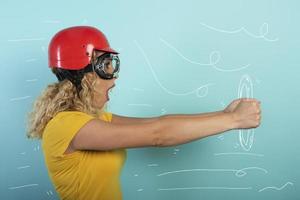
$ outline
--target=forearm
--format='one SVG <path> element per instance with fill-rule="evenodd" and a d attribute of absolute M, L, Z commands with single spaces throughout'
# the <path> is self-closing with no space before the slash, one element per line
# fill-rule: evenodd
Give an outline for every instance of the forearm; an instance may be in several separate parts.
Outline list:
<path fill-rule="evenodd" d="M 158 137 L 157 142 L 157 146 L 171 146 L 185 143 L 189 142 L 209 136 L 221 133 L 232 129 L 236 126 L 231 115 L 227 113 L 221 111 L 217 111 L 219 112 L 215 112 L 203 114 L 183 115 L 170 115 L 162 116 L 159 122 Z"/>
<path fill-rule="evenodd" d="M 122 116 L 114 114 L 113 114 L 111 123 L 124 124 L 128 124 L 145 123 L 154 122 L 158 120 L 163 117 L 166 118 L 192 118 L 202 116 L 204 117 L 207 116 L 215 115 L 224 111 L 218 111 L 216 112 L 212 112 L 196 114 L 172 114 L 164 115 L 156 117 L 146 118 L 141 118 Z"/>
<path fill-rule="evenodd" d="M 187 119 L 203 117 L 214 116 L 218 114 L 223 113 L 223 111 L 217 111 L 213 112 L 202 113 L 192 114 L 170 114 L 162 116 L 162 117 L 167 118 L 183 118 Z"/>

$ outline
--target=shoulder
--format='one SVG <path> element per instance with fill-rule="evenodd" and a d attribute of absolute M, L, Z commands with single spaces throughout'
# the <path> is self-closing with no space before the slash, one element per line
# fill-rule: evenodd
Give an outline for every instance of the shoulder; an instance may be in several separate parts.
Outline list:
<path fill-rule="evenodd" d="M 64 153 L 68 147 L 74 136 L 83 126 L 91 120 L 96 118 L 93 116 L 83 112 L 73 111 L 63 111 L 56 114 L 48 123 L 43 133 L 43 141 L 42 145 L 44 150 L 47 155 L 52 155 L 56 157 L 63 157 Z"/>
<path fill-rule="evenodd" d="M 87 113 L 79 111 L 60 111 L 62 112 L 58 112 L 48 123 L 45 129 L 50 127 L 54 128 L 55 127 L 62 129 L 79 125 L 79 124 L 83 124 L 92 119 L 98 118 L 111 123 L 113 114 L 109 112 L 104 112 L 99 115 L 99 117 L 96 117 Z"/>
<path fill-rule="evenodd" d="M 67 128 L 71 126 L 75 126 L 79 124 L 83 123 L 90 120 L 91 119 L 95 118 L 95 117 L 84 112 L 76 111 L 62 111 L 60 112 L 59 112 L 48 122 L 46 128 L 45 126 L 45 131 L 48 129 L 57 129 L 55 128 L 63 129 Z"/>

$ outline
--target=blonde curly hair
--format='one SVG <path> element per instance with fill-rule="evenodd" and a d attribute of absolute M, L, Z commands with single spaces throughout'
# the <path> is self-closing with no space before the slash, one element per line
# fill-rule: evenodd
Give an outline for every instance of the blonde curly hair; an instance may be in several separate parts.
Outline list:
<path fill-rule="evenodd" d="M 50 84 L 44 89 L 39 97 L 33 103 L 33 110 L 29 113 L 27 117 L 28 121 L 27 128 L 27 138 L 32 139 L 42 139 L 44 129 L 49 121 L 58 113 L 64 111 L 79 111 L 84 112 L 93 116 L 97 117 L 104 112 L 106 108 L 106 104 L 100 109 L 93 105 L 93 89 L 96 82 L 97 76 L 95 72 L 88 72 L 94 74 L 91 84 L 88 80 L 87 73 L 83 76 L 81 83 L 82 88 L 78 95 L 76 88 L 70 80 L 66 79 L 62 81 Z M 55 68 L 52 68 L 52 71 L 55 75 L 56 71 Z"/>

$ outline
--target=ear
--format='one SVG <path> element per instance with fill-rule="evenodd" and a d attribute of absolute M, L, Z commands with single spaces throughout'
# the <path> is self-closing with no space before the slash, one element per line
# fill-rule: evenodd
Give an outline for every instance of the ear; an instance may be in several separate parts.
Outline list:
<path fill-rule="evenodd" d="M 93 76 L 92 73 L 94 72 L 88 72 L 90 73 L 86 73 L 85 75 L 87 79 L 87 81 L 90 85 L 91 84 Z"/>
<path fill-rule="evenodd" d="M 88 72 L 90 73 L 86 73 L 87 80 L 90 85 L 94 79 L 98 77 L 97 76 L 95 72 Z"/>

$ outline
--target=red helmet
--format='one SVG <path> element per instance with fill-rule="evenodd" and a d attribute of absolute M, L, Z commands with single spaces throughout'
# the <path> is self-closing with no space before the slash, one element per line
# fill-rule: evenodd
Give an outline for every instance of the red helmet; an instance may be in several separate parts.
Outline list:
<path fill-rule="evenodd" d="M 111 53 L 118 54 L 115 50 L 111 48 L 107 39 L 103 33 L 99 30 L 93 27 L 87 26 L 76 26 L 64 29 L 60 31 L 51 39 L 48 50 L 48 57 L 49 67 L 54 68 L 58 68 L 70 70 L 79 70 L 85 68 L 90 62 L 93 50 L 97 50 Z"/>

